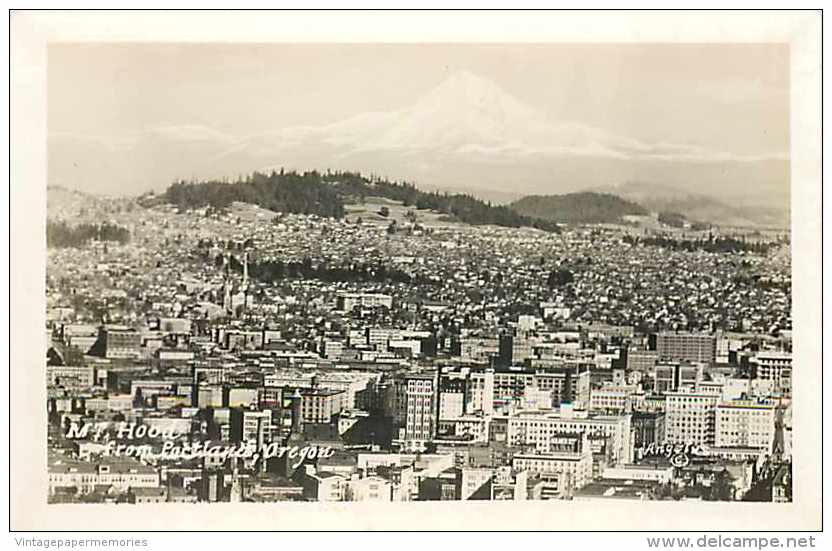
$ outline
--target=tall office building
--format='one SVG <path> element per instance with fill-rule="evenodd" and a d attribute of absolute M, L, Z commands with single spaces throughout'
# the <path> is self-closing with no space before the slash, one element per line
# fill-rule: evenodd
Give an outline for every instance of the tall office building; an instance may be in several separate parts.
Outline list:
<path fill-rule="evenodd" d="M 707 394 L 686 390 L 666 394 L 665 421 L 665 441 L 671 443 L 684 443 L 713 445 L 714 441 L 714 430 L 716 404 L 719 400 L 719 395 Z"/>
<path fill-rule="evenodd" d="M 775 424 L 776 404 L 770 400 L 733 400 L 721 403 L 716 407 L 715 428 L 715 446 L 720 447 L 748 447 L 763 448 L 769 455 L 773 451 L 775 435 Z"/>
<path fill-rule="evenodd" d="M 465 373 L 459 372 L 451 372 L 449 373 L 442 373 L 439 377 L 439 418 L 443 420 L 457 418 L 461 416 L 465 413 L 465 404 L 467 399 L 468 381 Z"/>
<path fill-rule="evenodd" d="M 470 413 L 482 412 L 487 415 L 493 414 L 494 409 L 493 405 L 494 397 L 494 372 L 491 368 L 483 371 L 475 371 L 470 373 L 469 378 L 469 387 L 467 407 L 467 412 Z"/>
<path fill-rule="evenodd" d="M 136 359 L 140 356 L 141 338 L 139 331 L 124 327 L 106 327 L 101 330 L 100 339 L 103 344 L 104 356 L 109 359 Z"/>
<path fill-rule="evenodd" d="M 632 414 L 632 422 L 635 448 L 644 448 L 654 444 L 662 444 L 665 437 L 665 412 L 659 412 L 637 411 Z"/>
<path fill-rule="evenodd" d="M 437 373 L 426 373 L 415 375 L 409 375 L 405 377 L 406 385 L 405 389 L 406 395 L 405 440 L 429 441 L 435 436 L 438 426 L 438 402 L 439 398 Z"/>
<path fill-rule="evenodd" d="M 315 386 L 313 388 L 301 389 L 300 393 L 302 396 L 301 404 L 302 412 L 302 417 L 306 423 L 330 423 L 333 417 L 346 408 L 346 393 L 341 390 L 322 388 Z"/>
<path fill-rule="evenodd" d="M 633 458 L 631 419 L 629 415 L 588 415 L 586 411 L 575 411 L 563 404 L 558 412 L 547 412 L 521 411 L 508 416 L 507 441 L 512 446 L 521 446 L 534 445 L 537 449 L 545 451 L 552 440 L 553 435 L 564 432 L 577 433 L 586 433 L 595 452 L 611 464 L 632 462 Z"/>
<path fill-rule="evenodd" d="M 704 333 L 663 332 L 656 335 L 656 349 L 660 358 L 676 361 L 687 361 L 704 363 L 709 365 L 715 362 L 716 356 L 716 336 Z"/>
<path fill-rule="evenodd" d="M 514 455 L 512 459 L 512 468 L 523 471 L 527 471 L 535 475 L 559 475 L 571 489 L 580 489 L 592 480 L 593 468 L 593 454 L 586 432 L 553 432 L 548 435 L 544 447 L 532 452 L 523 452 Z"/>
<path fill-rule="evenodd" d="M 501 335 L 499 341 L 499 347 L 498 360 L 499 364 L 503 366 L 518 365 L 523 364 L 525 360 L 532 357 L 532 342 L 528 339 L 514 335 Z"/>
<path fill-rule="evenodd" d="M 654 388 L 654 392 L 660 394 L 677 391 L 683 388 L 698 388 L 704 377 L 704 365 L 695 363 L 669 362 L 660 362 L 654 366 L 653 370 Z"/>
<path fill-rule="evenodd" d="M 259 450 L 265 445 L 273 441 L 276 427 L 273 422 L 272 417 L 272 411 L 268 410 L 261 411 L 252 409 L 245 409 L 231 408 L 231 434 L 234 441 L 241 442 L 255 446 Z"/>
<path fill-rule="evenodd" d="M 787 391 L 791 390 L 792 371 L 792 355 L 790 352 L 768 351 L 760 351 L 753 357 L 749 359 L 753 379 L 768 381 L 772 383 L 773 389 Z"/>

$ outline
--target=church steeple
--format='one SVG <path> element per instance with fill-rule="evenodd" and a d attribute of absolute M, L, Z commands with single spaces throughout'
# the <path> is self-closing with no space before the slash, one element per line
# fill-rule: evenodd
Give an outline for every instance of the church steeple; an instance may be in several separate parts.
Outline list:
<path fill-rule="evenodd" d="M 233 312 L 232 293 L 232 285 L 230 279 L 230 253 L 226 250 L 224 257 L 224 262 L 223 266 L 224 268 L 223 291 L 223 307 L 226 313 L 230 316 Z"/>
<path fill-rule="evenodd" d="M 247 291 L 249 283 L 249 278 L 248 265 L 249 255 L 248 251 L 245 251 L 243 259 L 243 289 Z"/>

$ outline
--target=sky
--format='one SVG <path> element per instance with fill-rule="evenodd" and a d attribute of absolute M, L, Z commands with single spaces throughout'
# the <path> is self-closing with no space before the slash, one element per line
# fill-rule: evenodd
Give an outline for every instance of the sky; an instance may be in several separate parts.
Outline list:
<path fill-rule="evenodd" d="M 785 155 L 789 148 L 789 46 L 772 44 L 670 45 L 528 45 L 356 44 L 350 45 L 268 44 L 52 44 L 48 53 L 48 133 L 120 141 L 138 133 L 169 127 L 202 126 L 236 139 L 287 127 L 330 124 L 364 112 L 397 110 L 411 105 L 455 71 L 466 70 L 490 80 L 552 120 L 577 122 L 650 143 L 685 143 L 740 155 Z"/>

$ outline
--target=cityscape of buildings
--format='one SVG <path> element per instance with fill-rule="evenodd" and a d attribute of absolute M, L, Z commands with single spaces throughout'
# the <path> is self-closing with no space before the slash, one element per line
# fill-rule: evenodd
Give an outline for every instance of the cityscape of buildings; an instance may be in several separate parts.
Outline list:
<path fill-rule="evenodd" d="M 791 501 L 792 393 L 790 260 L 784 236 L 755 235 L 781 244 L 767 253 L 667 249 L 638 240 L 647 230 L 627 225 L 564 226 L 560 232 L 427 221 L 427 213 L 413 209 L 407 223 L 387 224 L 383 216 L 334 218 L 273 212 L 236 202 L 230 209 L 179 210 L 169 205 L 146 206 L 128 199 L 50 206 L 50 219 L 113 223 L 130 231 L 124 242 L 93 239 L 83 246 L 48 249 L 46 349 L 49 503 L 490 500 L 650 500 Z M 283 270 L 277 277 L 263 278 L 265 263 Z"/>

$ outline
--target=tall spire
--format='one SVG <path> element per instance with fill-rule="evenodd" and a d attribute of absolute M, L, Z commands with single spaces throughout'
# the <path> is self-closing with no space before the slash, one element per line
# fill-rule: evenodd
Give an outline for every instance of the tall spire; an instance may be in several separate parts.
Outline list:
<path fill-rule="evenodd" d="M 232 296 L 232 287 L 229 275 L 230 269 L 230 253 L 226 250 L 224 257 L 223 295 L 223 307 L 226 313 L 227 314 L 231 314 L 233 309 Z"/>
<path fill-rule="evenodd" d="M 249 254 L 246 249 L 243 256 L 243 279 L 242 283 L 243 303 L 243 310 L 247 312 L 249 304 L 249 273 L 248 268 Z"/>
<path fill-rule="evenodd" d="M 224 293 L 223 302 L 223 307 L 226 313 L 228 314 L 232 313 L 233 306 L 232 301 L 231 285 L 226 279 L 223 286 Z"/>
<path fill-rule="evenodd" d="M 249 279 L 248 264 L 249 254 L 246 250 L 243 257 L 243 286 L 244 290 L 248 290 Z"/>

